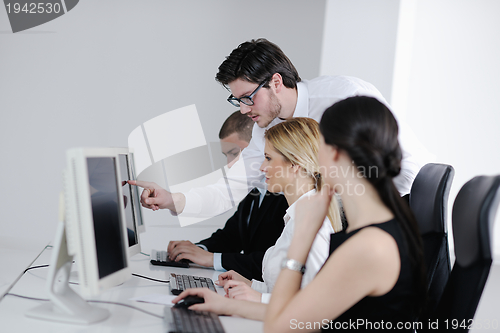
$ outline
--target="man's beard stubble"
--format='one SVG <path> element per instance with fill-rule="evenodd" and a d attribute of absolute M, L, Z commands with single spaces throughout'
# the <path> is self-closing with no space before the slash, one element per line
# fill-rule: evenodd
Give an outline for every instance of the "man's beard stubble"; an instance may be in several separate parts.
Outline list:
<path fill-rule="evenodd" d="M 277 98 L 275 94 L 270 90 L 269 91 L 269 108 L 270 112 L 269 113 L 270 119 L 264 124 L 263 128 L 267 127 L 270 123 L 280 115 L 282 107 Z"/>

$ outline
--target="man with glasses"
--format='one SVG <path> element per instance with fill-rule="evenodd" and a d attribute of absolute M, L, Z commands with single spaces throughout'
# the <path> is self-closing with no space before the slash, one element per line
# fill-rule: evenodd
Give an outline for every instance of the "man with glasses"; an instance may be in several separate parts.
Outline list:
<path fill-rule="evenodd" d="M 265 39 L 258 39 L 243 43 L 233 50 L 220 67 L 215 79 L 231 92 L 227 102 L 240 108 L 241 112 L 251 118 L 255 123 L 250 144 L 243 151 L 240 158 L 222 180 L 215 184 L 202 188 L 196 188 L 186 193 L 171 193 L 159 188 L 145 189 L 141 199 L 145 207 L 155 209 L 166 208 L 175 213 L 190 216 L 214 216 L 232 208 L 233 202 L 239 202 L 254 187 L 265 187 L 259 167 L 264 158 L 264 134 L 267 129 L 282 121 L 294 117 L 310 117 L 319 122 L 324 111 L 336 102 L 355 95 L 362 95 L 374 97 L 388 105 L 382 95 L 373 85 L 357 78 L 342 76 L 323 76 L 307 81 L 302 81 L 295 67 L 278 46 Z M 400 174 L 393 180 L 401 195 L 409 193 L 413 181 L 419 170 L 426 162 L 427 153 L 404 123 L 399 120 L 400 132 L 400 141 L 403 151 L 403 157 Z M 226 183 L 233 184 L 229 194 Z"/>

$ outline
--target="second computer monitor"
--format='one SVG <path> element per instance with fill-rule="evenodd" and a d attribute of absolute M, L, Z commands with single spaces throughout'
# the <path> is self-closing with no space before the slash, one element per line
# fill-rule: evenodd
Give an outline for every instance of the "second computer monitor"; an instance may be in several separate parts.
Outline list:
<path fill-rule="evenodd" d="M 126 148 L 117 148 L 120 172 L 121 177 L 120 182 L 122 185 L 123 199 L 125 211 L 125 217 L 127 228 L 127 233 L 129 248 L 129 255 L 132 256 L 140 252 L 141 250 L 139 233 L 144 225 L 143 222 L 140 203 L 140 196 L 138 188 L 127 183 L 128 180 L 133 180 L 135 179 L 133 154 Z"/>

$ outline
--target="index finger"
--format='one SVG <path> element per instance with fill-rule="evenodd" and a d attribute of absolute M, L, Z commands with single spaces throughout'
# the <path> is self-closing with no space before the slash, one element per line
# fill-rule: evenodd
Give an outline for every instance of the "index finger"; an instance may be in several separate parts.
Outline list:
<path fill-rule="evenodd" d="M 135 180 L 130 180 L 127 182 L 131 185 L 133 185 L 141 187 L 147 189 L 154 189 L 154 183 L 150 182 Z"/>
<path fill-rule="evenodd" d="M 192 295 L 202 297 L 204 298 L 204 290 L 209 290 L 206 288 L 189 288 L 185 290 L 175 298 L 172 301 L 172 303 L 176 303 L 188 296 Z"/>

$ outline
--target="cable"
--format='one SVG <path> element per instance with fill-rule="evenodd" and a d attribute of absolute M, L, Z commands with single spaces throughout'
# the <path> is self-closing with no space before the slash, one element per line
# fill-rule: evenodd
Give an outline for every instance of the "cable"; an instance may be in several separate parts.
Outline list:
<path fill-rule="evenodd" d="M 25 296 L 12 293 L 6 293 L 5 296 L 13 296 L 17 297 L 31 300 L 44 301 L 50 301 L 49 299 L 45 299 L 32 297 Z"/>
<path fill-rule="evenodd" d="M 47 264 L 46 265 L 42 265 L 29 267 L 26 269 L 24 271 L 22 275 L 26 273 L 28 271 L 32 269 L 43 268 L 51 266 Z M 75 261 L 72 261 L 72 263 L 75 263 Z"/>
<path fill-rule="evenodd" d="M 95 303 L 100 303 L 118 305 L 134 309 L 142 312 L 155 317 L 162 319 L 164 319 L 164 317 L 153 313 L 134 306 L 128 304 L 122 303 L 113 302 L 96 300 L 89 300 L 86 302 Z M 4 295 L 7 296 L 12 296 L 31 300 L 44 301 L 51 301 L 48 299 L 44 299 L 25 296 L 12 293 L 8 293 Z"/>
<path fill-rule="evenodd" d="M 152 316 L 154 316 L 161 319 L 164 319 L 164 316 L 161 316 L 153 313 L 131 305 L 123 303 L 119 303 L 106 301 L 93 300 L 89 300 L 88 302 L 99 303 L 111 304 L 120 305 L 126 307 L 127 307 L 143 312 Z"/>
<path fill-rule="evenodd" d="M 146 256 L 150 256 L 150 254 L 145 254 L 147 253 L 140 252 L 140 254 L 142 254 Z"/>
<path fill-rule="evenodd" d="M 165 280 L 161 280 L 148 277 L 133 273 L 132 274 L 132 275 L 137 277 L 146 279 L 157 282 L 165 283 L 169 283 L 169 281 Z M 23 274 L 30 270 L 35 269 L 49 267 L 49 265 L 40 265 L 38 266 L 33 266 L 26 269 L 23 273 Z M 70 282 L 68 283 L 73 284 L 79 285 L 77 284 L 79 283 Z"/>
<path fill-rule="evenodd" d="M 160 280 L 144 276 L 138 274 L 132 273 L 132 275 L 138 277 L 150 280 L 157 282 L 165 283 L 169 283 L 171 281 L 161 280 Z"/>
<path fill-rule="evenodd" d="M 30 267 L 24 270 L 23 274 L 32 269 L 42 268 L 47 267 L 49 267 L 48 263 L 47 265 L 43 265 L 35 266 Z"/>

